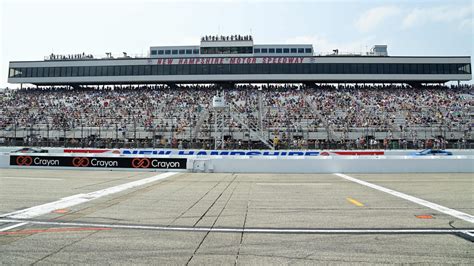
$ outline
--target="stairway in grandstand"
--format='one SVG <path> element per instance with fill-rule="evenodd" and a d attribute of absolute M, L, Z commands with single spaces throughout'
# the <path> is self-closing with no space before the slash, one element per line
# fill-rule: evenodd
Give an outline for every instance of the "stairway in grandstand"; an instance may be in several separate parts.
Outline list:
<path fill-rule="evenodd" d="M 201 130 L 202 126 L 206 120 L 207 119 L 209 118 L 209 112 L 207 109 L 203 109 L 199 114 L 199 118 L 194 128 L 193 135 L 193 139 L 197 139 Z"/>
<path fill-rule="evenodd" d="M 224 134 L 225 129 L 228 125 L 225 120 L 226 120 L 226 114 L 225 110 L 219 110 L 214 112 L 215 117 L 214 118 L 214 148 L 217 149 L 224 149 L 225 145 Z"/>
<path fill-rule="evenodd" d="M 229 111 L 230 116 L 247 130 L 249 131 L 251 137 L 257 138 L 269 148 L 274 150 L 274 148 L 273 144 L 269 142 L 262 132 L 261 127 L 250 119 L 247 119 L 246 115 L 242 112 L 240 112 L 238 108 L 233 104 L 232 103 L 228 103 Z"/>
<path fill-rule="evenodd" d="M 398 131 L 402 131 L 401 128 L 405 128 L 406 126 L 406 115 L 403 110 L 399 110 L 396 114 L 394 120 L 393 119 L 392 129 L 394 132 Z"/>
<path fill-rule="evenodd" d="M 303 94 L 302 92 L 303 98 L 307 105 L 310 106 L 314 114 L 321 120 L 328 135 L 329 140 L 330 139 L 337 140 L 336 138 L 337 136 L 334 130 L 328 122 L 326 118 L 319 112 L 317 107 L 314 103 L 314 102 L 309 95 L 308 95 L 303 92 Z"/>

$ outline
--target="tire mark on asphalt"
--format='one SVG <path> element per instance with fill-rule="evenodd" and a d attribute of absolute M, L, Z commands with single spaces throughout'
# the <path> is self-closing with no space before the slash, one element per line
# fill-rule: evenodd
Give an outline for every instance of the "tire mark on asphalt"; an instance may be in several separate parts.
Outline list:
<path fill-rule="evenodd" d="M 194 182 L 188 181 L 177 180 L 173 180 L 173 183 L 175 183 L 179 184 L 181 182 L 186 182 L 187 184 L 173 191 L 174 192 L 166 195 L 172 195 L 193 185 L 194 185 Z M 153 204 L 159 203 L 160 202 L 167 198 L 165 197 L 161 197 L 163 198 L 160 198 L 155 201 L 153 201 Z M 183 177 L 183 178 L 187 176 L 186 174 L 181 176 Z M 200 183 L 202 182 L 197 181 Z"/>
<path fill-rule="evenodd" d="M 123 177 L 110 180 L 108 180 L 101 182 L 90 184 L 74 188 L 75 190 L 77 189 L 81 189 L 93 186 L 100 185 L 108 183 L 122 180 L 127 179 L 132 177 L 136 177 L 142 175 L 144 175 L 144 173 L 134 173 L 134 174 Z"/>
<path fill-rule="evenodd" d="M 132 191 L 123 194 L 110 199 L 79 210 L 74 212 L 59 216 L 50 220 L 72 221 L 87 215 L 109 208 L 132 198 L 138 195 L 146 193 L 155 189 L 160 186 L 163 186 L 169 184 L 174 181 L 171 179 L 165 179 L 160 182 Z M 166 195 L 172 195 L 175 191 L 169 193 Z"/>
<path fill-rule="evenodd" d="M 31 264 L 31 265 L 35 265 L 44 260 L 56 254 L 57 254 L 66 248 L 71 246 L 93 235 L 94 234 L 98 233 L 100 231 L 96 231 L 88 234 L 87 235 L 76 240 L 70 243 L 63 246 L 57 250 L 53 252 L 52 252 L 45 256 L 39 259 L 32 263 Z"/>
<path fill-rule="evenodd" d="M 223 175 L 222 179 L 217 183 L 213 186 L 196 201 L 190 206 L 180 214 L 176 217 L 169 223 L 167 227 L 169 227 L 182 217 L 195 206 L 203 199 L 215 188 L 220 184 L 221 184 L 226 177 L 226 175 Z"/>
<path fill-rule="evenodd" d="M 211 209 L 224 193 L 234 182 L 238 175 L 232 174 L 234 177 L 225 188 L 214 201 L 208 209 L 203 214 L 193 226 L 194 228 L 199 222 L 208 212 Z M 216 217 L 211 226 L 213 229 L 218 220 L 230 201 L 237 187 L 237 185 L 236 185 L 231 192 L 227 200 L 222 208 Z M 211 231 L 207 231 L 202 239 L 196 248 L 191 256 L 186 263 L 186 265 L 190 265 L 189 264 L 192 260 L 204 242 Z"/>
<path fill-rule="evenodd" d="M 221 197 L 224 193 L 234 182 L 237 176 L 234 173 L 233 175 L 234 177 L 228 184 L 224 189 L 212 203 L 208 208 L 193 225 L 194 228 L 206 215 L 212 208 Z M 227 201 L 225 205 L 219 214 L 216 219 L 217 220 L 220 215 L 225 207 L 227 206 L 228 201 Z M 232 196 L 234 192 L 236 187 L 233 188 L 231 195 Z M 229 198 L 228 200 L 230 200 L 230 196 Z"/>
<path fill-rule="evenodd" d="M 138 194 L 145 193 L 154 189 L 158 186 L 165 185 L 173 180 L 169 179 L 166 179 L 162 181 L 130 192 L 128 192 L 122 195 L 93 205 L 79 210 L 52 218 L 50 221 L 56 221 L 58 220 L 66 222 L 69 221 L 73 221 L 85 216 L 105 209 L 113 206 L 131 198 Z M 4 245 L 13 243 L 17 241 L 31 236 L 36 233 L 31 233 L 33 234 L 28 234 L 16 236 L 11 236 L 3 238 L 0 238 L 0 245 Z"/>
<path fill-rule="evenodd" d="M 244 220 L 243 224 L 242 229 L 245 229 L 248 215 L 248 212 L 250 204 L 250 197 L 252 190 L 253 186 L 252 183 L 249 187 L 247 199 L 247 203 Z M 241 249 L 243 241 L 244 233 L 243 231 L 240 236 L 240 240 L 238 249 L 235 260 L 234 265 L 237 265 L 240 254 Z"/>

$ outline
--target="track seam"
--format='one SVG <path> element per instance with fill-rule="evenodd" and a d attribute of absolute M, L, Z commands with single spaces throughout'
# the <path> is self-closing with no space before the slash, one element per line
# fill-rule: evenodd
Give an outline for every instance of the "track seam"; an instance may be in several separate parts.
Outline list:
<path fill-rule="evenodd" d="M 173 224 L 179 219 L 184 216 L 187 212 L 195 206 L 205 197 L 215 188 L 222 182 L 225 177 L 223 177 L 219 182 L 212 187 L 202 196 L 195 202 L 189 207 L 184 211 L 176 217 L 169 223 L 167 227 L 169 227 Z"/>
<path fill-rule="evenodd" d="M 195 224 L 194 223 L 193 228 L 207 213 L 215 204 L 220 198 L 223 194 L 234 182 L 237 177 L 238 176 L 234 174 L 233 173 L 234 177 L 229 183 L 226 187 L 219 195 L 211 205 Z M 218 220 L 221 215 L 227 206 L 235 191 L 237 186 L 235 186 L 232 191 L 229 197 L 221 210 L 214 221 L 210 228 L 213 229 Z M 189 264 L 192 260 L 211 231 L 210 230 L 206 232 L 206 233 L 197 247 L 189 259 L 186 263 L 186 265 L 190 265 Z"/>
<path fill-rule="evenodd" d="M 57 250 L 41 258 L 30 264 L 31 265 L 35 265 L 40 262 L 56 254 L 57 254 L 66 248 L 67 248 L 75 244 L 80 242 L 85 239 L 93 235 L 94 234 L 98 233 L 98 231 L 94 232 L 93 232 L 83 237 L 68 244 L 63 246 Z"/>
<path fill-rule="evenodd" d="M 242 225 L 242 229 L 245 229 L 247 220 L 248 212 L 250 204 L 250 198 L 252 187 L 253 187 L 252 184 L 251 184 L 248 191 L 247 204 L 246 209 L 243 226 Z M 238 249 L 235 260 L 234 265 L 237 265 L 240 254 L 241 248 L 243 241 L 244 231 L 242 231 L 240 238 L 239 246 Z"/>
<path fill-rule="evenodd" d="M 217 202 L 221 197 L 234 182 L 236 178 L 236 176 L 235 176 L 224 189 L 213 202 L 208 208 L 200 217 L 193 225 L 194 228 L 206 215 L 212 208 Z M 232 197 L 232 195 L 235 190 L 235 187 L 231 195 Z M 225 204 L 224 208 L 226 206 Z M 220 213 L 219 214 L 220 216 Z"/>

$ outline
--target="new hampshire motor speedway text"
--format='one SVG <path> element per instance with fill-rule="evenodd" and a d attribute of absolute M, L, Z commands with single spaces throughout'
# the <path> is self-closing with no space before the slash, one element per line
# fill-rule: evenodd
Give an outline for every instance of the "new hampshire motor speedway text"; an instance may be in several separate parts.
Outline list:
<path fill-rule="evenodd" d="M 245 156 L 319 156 L 321 152 L 315 151 L 267 151 L 251 150 L 247 151 L 237 150 L 198 150 L 135 150 L 137 149 L 130 150 L 124 149 L 126 150 L 121 150 L 121 154 L 128 155 L 184 155 L 207 156 L 236 156 L 234 155 Z"/>

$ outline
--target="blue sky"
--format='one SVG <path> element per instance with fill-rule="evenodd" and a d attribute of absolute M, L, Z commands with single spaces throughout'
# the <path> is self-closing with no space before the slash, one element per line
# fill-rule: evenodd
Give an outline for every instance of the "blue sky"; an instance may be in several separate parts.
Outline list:
<path fill-rule="evenodd" d="M 133 55 L 146 54 L 149 46 L 164 45 L 198 44 L 200 36 L 208 34 L 252 34 L 256 44 L 283 43 L 313 43 L 316 53 L 325 53 L 337 48 L 342 52 L 364 52 L 374 44 L 387 44 L 390 55 L 473 55 L 473 0 L 432 1 L 426 0 L 398 1 L 368 0 L 350 1 L 272 1 L 268 0 L 240 1 L 227 0 L 215 1 L 203 1 L 117 0 L 51 0 L 47 1 L 19 0 L 2 0 L 0 4 L 0 87 L 12 86 L 7 83 L 8 62 L 14 60 L 41 60 L 50 53 L 63 54 L 82 53 L 104 55 L 106 51 L 118 55 L 123 51 Z"/>

